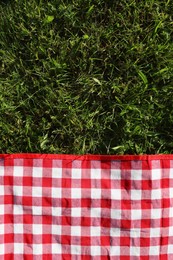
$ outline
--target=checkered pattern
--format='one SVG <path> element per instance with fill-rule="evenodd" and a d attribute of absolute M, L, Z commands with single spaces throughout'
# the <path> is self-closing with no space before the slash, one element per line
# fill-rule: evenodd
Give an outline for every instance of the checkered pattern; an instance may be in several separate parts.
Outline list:
<path fill-rule="evenodd" d="M 69 260 L 104 260 L 109 259 L 114 260 L 139 260 L 160 260 L 173 259 L 173 155 L 143 156 L 111 156 L 87 155 L 83 156 L 67 155 L 14 154 L 16 155 L 0 155 L 0 259 L 11 260 L 31 259 L 38 260 L 58 259 Z"/>

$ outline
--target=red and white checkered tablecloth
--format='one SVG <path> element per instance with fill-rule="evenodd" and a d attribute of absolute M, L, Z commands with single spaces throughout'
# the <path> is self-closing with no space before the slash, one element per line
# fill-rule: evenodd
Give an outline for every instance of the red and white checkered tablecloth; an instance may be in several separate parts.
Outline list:
<path fill-rule="evenodd" d="M 162 260 L 173 259 L 173 155 L 113 156 L 86 155 L 82 156 L 68 155 L 24 154 L 2 155 L 0 157 L 0 259 L 11 260 L 46 260 L 50 259 L 57 260 L 105 260 L 109 259 L 114 260 Z"/>

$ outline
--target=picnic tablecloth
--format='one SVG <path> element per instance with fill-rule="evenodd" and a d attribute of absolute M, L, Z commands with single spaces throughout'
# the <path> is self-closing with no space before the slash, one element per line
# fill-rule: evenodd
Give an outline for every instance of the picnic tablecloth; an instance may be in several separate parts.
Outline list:
<path fill-rule="evenodd" d="M 39 154 L 0 154 L 0 259 L 11 260 L 31 259 L 38 260 L 58 259 L 73 260 L 104 260 L 108 259 L 135 260 L 160 260 L 173 259 L 173 155 L 111 156 L 97 155 L 61 155 Z"/>

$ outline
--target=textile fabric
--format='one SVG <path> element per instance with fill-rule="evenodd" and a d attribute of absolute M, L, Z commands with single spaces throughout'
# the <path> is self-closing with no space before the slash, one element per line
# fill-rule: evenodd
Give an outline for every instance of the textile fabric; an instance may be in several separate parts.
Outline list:
<path fill-rule="evenodd" d="M 114 156 L 86 155 L 81 156 L 71 155 L 25 154 L 1 154 L 0 159 L 0 259 L 11 260 L 32 260 L 64 259 L 69 260 L 104 260 L 108 259 L 123 260 L 160 260 L 173 259 L 173 155 Z"/>

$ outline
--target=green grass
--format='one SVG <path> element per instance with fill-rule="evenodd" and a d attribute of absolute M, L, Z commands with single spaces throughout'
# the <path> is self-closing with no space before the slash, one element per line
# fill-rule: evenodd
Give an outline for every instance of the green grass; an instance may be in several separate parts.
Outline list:
<path fill-rule="evenodd" d="M 30 152 L 51 153 L 70 153 L 81 154 L 86 153 L 109 154 L 142 154 L 173 153 L 173 10 L 173 1 L 147 0 L 96 1 L 84 0 L 54 0 L 50 1 L 36 0 L 15 0 L 3 1 L 0 5 L 0 147 L 0 152 L 5 153 Z"/>

